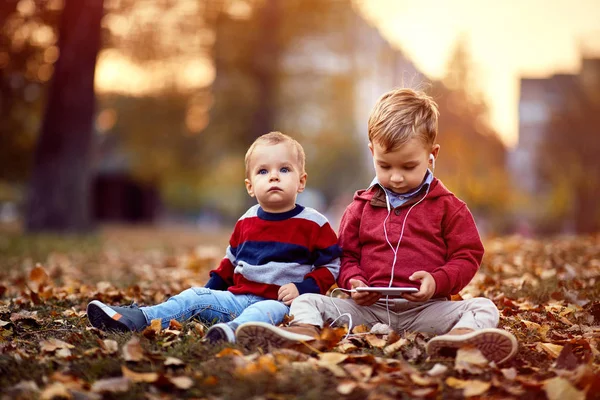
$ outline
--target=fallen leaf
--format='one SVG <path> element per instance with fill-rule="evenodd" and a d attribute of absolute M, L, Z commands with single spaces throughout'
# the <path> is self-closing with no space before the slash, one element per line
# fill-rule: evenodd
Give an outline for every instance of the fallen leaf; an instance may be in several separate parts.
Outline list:
<path fill-rule="evenodd" d="M 171 383 L 177 388 L 182 390 L 186 390 L 190 388 L 194 385 L 194 381 L 189 377 L 185 376 L 180 376 L 176 377 L 170 377 L 168 378 Z"/>
<path fill-rule="evenodd" d="M 373 347 L 377 348 L 381 348 L 385 347 L 386 343 L 387 342 L 383 339 L 373 334 L 366 334 L 365 339 L 370 346 Z"/>
<path fill-rule="evenodd" d="M 397 341 L 387 346 L 383 349 L 384 353 L 388 356 L 391 356 L 397 353 L 402 347 L 408 343 L 407 339 L 402 338 Z"/>
<path fill-rule="evenodd" d="M 517 375 L 517 370 L 513 367 L 506 369 L 501 369 L 501 372 L 505 378 L 511 381 L 515 380 L 515 379 Z"/>
<path fill-rule="evenodd" d="M 93 383 L 91 387 L 91 391 L 95 393 L 118 393 L 127 392 L 131 385 L 131 380 L 125 377 L 117 377 L 113 378 L 102 379 L 97 381 Z"/>
<path fill-rule="evenodd" d="M 177 358 L 173 357 L 167 357 L 167 358 L 164 363 L 165 366 L 180 366 L 185 364 L 183 361 Z"/>
<path fill-rule="evenodd" d="M 427 373 L 428 375 L 433 376 L 438 376 L 446 373 L 448 369 L 449 368 L 444 365 L 439 363 L 436 363 Z"/>
<path fill-rule="evenodd" d="M 133 382 L 137 383 L 141 382 L 150 383 L 156 382 L 159 378 L 159 374 L 155 372 L 144 372 L 140 373 L 131 370 L 125 366 L 121 366 L 121 370 L 124 377 L 129 379 Z"/>
<path fill-rule="evenodd" d="M 544 383 L 544 390 L 549 400 L 563 400 L 567 399 L 572 400 L 585 400 L 586 396 L 584 392 L 578 390 L 567 380 L 561 377 L 556 377 L 546 380 Z"/>
<path fill-rule="evenodd" d="M 39 264 L 30 271 L 29 278 L 28 286 L 32 292 L 37 293 L 39 292 L 41 288 L 49 282 L 49 276 L 43 267 L 42 268 Z"/>
<path fill-rule="evenodd" d="M 222 350 L 214 357 L 219 358 L 230 356 L 238 356 L 243 357 L 243 353 L 239 350 L 233 348 L 227 347 Z"/>
<path fill-rule="evenodd" d="M 11 314 L 10 319 L 13 323 L 26 323 L 37 326 L 41 325 L 42 321 L 37 315 L 37 311 L 32 312 L 26 311 L 22 311 L 20 312 Z"/>
<path fill-rule="evenodd" d="M 114 354 L 118 352 L 118 343 L 114 340 L 110 339 L 106 339 L 101 342 L 103 350 L 108 354 Z"/>
<path fill-rule="evenodd" d="M 177 320 L 171 319 L 169 323 L 169 327 L 168 328 L 172 330 L 176 330 L 180 331 L 183 329 L 183 325 L 179 322 Z"/>
<path fill-rule="evenodd" d="M 343 341 L 339 343 L 335 350 L 341 353 L 348 353 L 356 350 L 359 348 L 355 344 L 348 340 L 343 340 Z"/>
<path fill-rule="evenodd" d="M 417 373 L 414 373 L 410 375 L 410 377 L 411 381 L 416 384 L 420 386 L 426 386 L 437 385 L 437 381 L 436 380 L 431 378 L 432 377 L 423 376 Z"/>
<path fill-rule="evenodd" d="M 319 359 L 317 363 L 318 366 L 326 368 L 332 372 L 335 376 L 340 377 L 344 377 L 348 375 L 343 368 L 337 365 L 347 359 L 348 355 L 337 353 L 328 352 L 330 353 L 323 353 L 319 354 Z"/>
<path fill-rule="evenodd" d="M 58 339 L 52 338 L 50 339 L 41 341 L 40 344 L 40 348 L 42 352 L 52 353 L 59 349 L 69 349 L 74 348 L 74 346 L 70 344 L 60 340 Z"/>
<path fill-rule="evenodd" d="M 557 358 L 563 348 L 563 346 L 550 343 L 546 343 L 538 342 L 536 346 L 537 348 L 551 356 L 553 358 Z"/>
<path fill-rule="evenodd" d="M 460 372 L 468 372 L 474 374 L 480 374 L 489 363 L 489 361 L 483 355 L 480 350 L 474 347 L 467 346 L 469 347 L 463 347 L 458 349 L 455 361 L 455 369 Z"/>
<path fill-rule="evenodd" d="M 457 389 L 463 389 L 463 395 L 466 397 L 478 396 L 488 391 L 491 386 L 491 383 L 478 380 L 462 380 L 452 377 L 446 378 L 446 384 L 451 387 Z"/>
<path fill-rule="evenodd" d="M 356 388 L 358 385 L 356 382 L 349 380 L 345 381 L 342 381 L 342 382 L 338 384 L 337 389 L 336 389 L 339 394 L 344 395 L 348 395 L 352 393 Z"/>
<path fill-rule="evenodd" d="M 161 330 L 162 330 L 161 319 L 153 319 L 150 325 L 144 329 L 142 333 L 145 337 L 152 338 L 160 334 Z"/>
<path fill-rule="evenodd" d="M 473 380 L 469 382 L 468 386 L 464 388 L 463 393 L 464 396 L 467 397 L 479 396 L 487 392 L 491 388 L 491 383 L 478 380 Z"/>
<path fill-rule="evenodd" d="M 39 397 L 43 400 L 50 400 L 59 398 L 62 399 L 72 399 L 73 397 L 71 393 L 67 389 L 65 385 L 59 382 L 56 382 L 51 384 L 44 388 Z"/>
<path fill-rule="evenodd" d="M 133 336 L 123 347 L 122 351 L 125 361 L 138 362 L 144 359 L 144 353 L 139 340 L 137 337 Z"/>

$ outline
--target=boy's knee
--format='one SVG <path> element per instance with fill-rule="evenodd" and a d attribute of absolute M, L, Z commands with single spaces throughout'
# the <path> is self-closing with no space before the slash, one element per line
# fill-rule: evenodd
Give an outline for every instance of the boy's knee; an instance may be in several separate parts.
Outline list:
<path fill-rule="evenodd" d="M 304 307 L 309 306 L 315 306 L 321 302 L 323 296 L 319 294 L 307 293 L 301 295 L 294 299 L 291 305 L 291 309 L 294 309 L 295 307 L 304 306 Z"/>
<path fill-rule="evenodd" d="M 469 305 L 469 308 L 473 310 L 473 311 L 480 310 L 493 314 L 495 320 L 498 321 L 499 319 L 499 312 L 497 307 L 490 299 L 481 297 L 466 300 Z"/>

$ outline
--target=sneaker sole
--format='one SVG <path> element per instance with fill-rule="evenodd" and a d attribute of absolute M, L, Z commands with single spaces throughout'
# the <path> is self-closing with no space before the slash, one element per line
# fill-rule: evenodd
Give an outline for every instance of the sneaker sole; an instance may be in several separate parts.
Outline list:
<path fill-rule="evenodd" d="M 132 330 L 125 324 L 119 321 L 123 316 L 106 305 L 96 300 L 94 300 L 87 305 L 87 315 L 92 326 L 102 330 L 108 330 L 122 332 L 131 332 Z"/>
<path fill-rule="evenodd" d="M 500 329 L 492 328 L 487 328 L 460 335 L 442 335 L 431 339 L 427 344 L 426 350 L 429 355 L 438 353 L 442 348 L 459 348 L 468 345 L 472 346 L 480 350 L 483 355 L 490 361 L 500 364 L 509 360 L 515 355 L 518 349 L 518 344 L 514 336 L 507 332 Z"/>
<path fill-rule="evenodd" d="M 280 329 L 270 324 L 261 322 L 249 322 L 240 325 L 236 331 L 236 342 L 244 347 L 249 349 L 260 348 L 267 350 L 271 348 L 289 348 L 307 342 L 314 341 L 316 338 L 307 335 L 297 334 Z"/>

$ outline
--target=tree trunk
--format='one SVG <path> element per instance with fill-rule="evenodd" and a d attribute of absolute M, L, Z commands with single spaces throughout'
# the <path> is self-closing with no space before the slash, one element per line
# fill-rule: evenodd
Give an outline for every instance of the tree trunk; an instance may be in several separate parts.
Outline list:
<path fill-rule="evenodd" d="M 61 21 L 59 42 L 60 56 L 57 62 L 47 101 L 44 119 L 35 153 L 26 219 L 27 230 L 31 232 L 49 231 L 66 232 L 85 232 L 92 228 L 90 208 L 90 158 L 93 135 L 92 127 L 95 108 L 94 77 L 96 60 L 100 45 L 101 31 L 100 24 L 103 13 L 103 0 L 66 0 Z"/>
<path fill-rule="evenodd" d="M 253 67 L 253 72 L 255 76 L 258 93 L 255 113 L 254 114 L 252 128 L 249 132 L 251 136 L 248 144 L 261 135 L 273 131 L 275 124 L 276 102 L 276 96 L 279 66 L 281 55 L 280 33 L 281 9 L 281 4 L 280 0 L 267 0 L 260 12 L 260 31 L 256 50 L 254 54 Z"/>

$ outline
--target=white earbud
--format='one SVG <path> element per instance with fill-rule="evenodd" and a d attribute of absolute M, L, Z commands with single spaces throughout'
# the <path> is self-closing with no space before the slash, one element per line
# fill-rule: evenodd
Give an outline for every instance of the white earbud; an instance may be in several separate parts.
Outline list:
<path fill-rule="evenodd" d="M 430 163 L 431 161 L 432 166 L 432 170 L 435 170 L 435 158 L 433 154 L 430 154 L 429 159 Z"/>
<path fill-rule="evenodd" d="M 391 211 L 391 207 L 390 202 L 387 192 L 387 191 L 384 190 L 385 195 L 386 199 L 386 203 L 388 214 L 388 216 Z"/>

